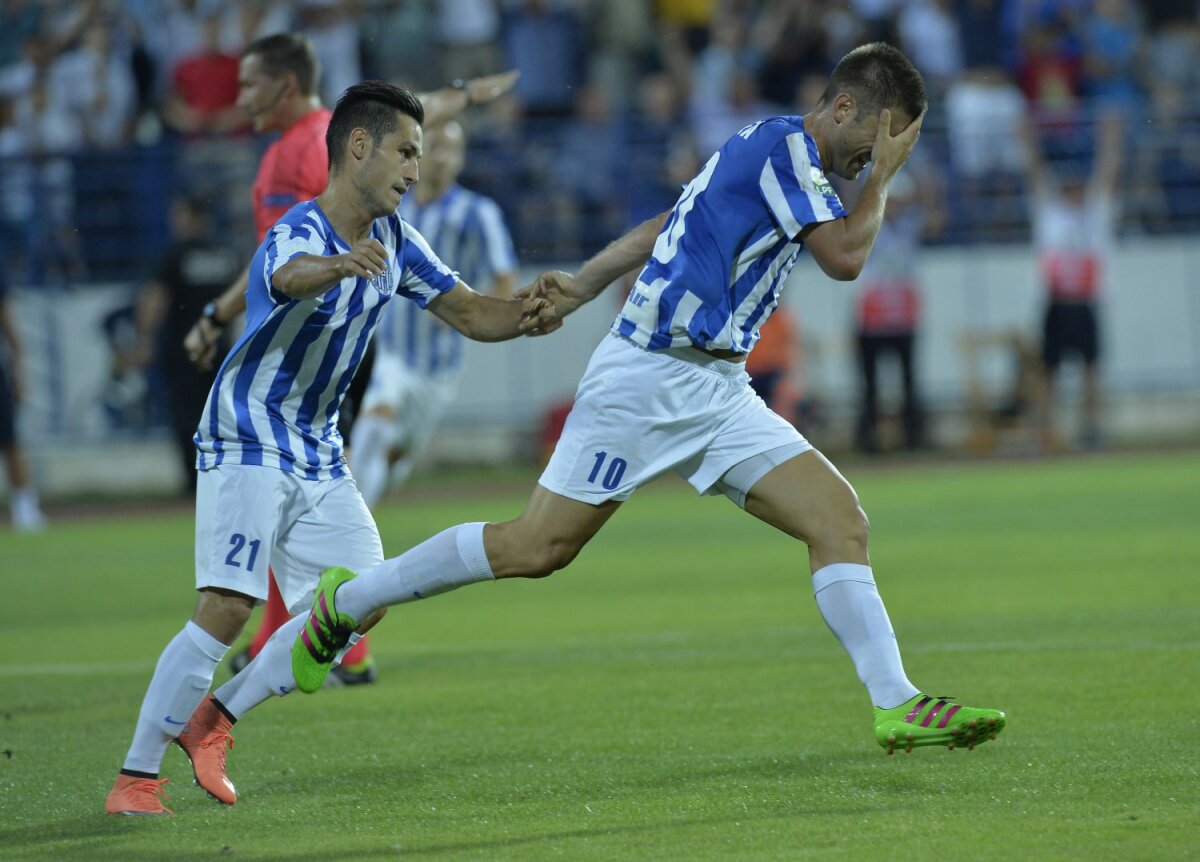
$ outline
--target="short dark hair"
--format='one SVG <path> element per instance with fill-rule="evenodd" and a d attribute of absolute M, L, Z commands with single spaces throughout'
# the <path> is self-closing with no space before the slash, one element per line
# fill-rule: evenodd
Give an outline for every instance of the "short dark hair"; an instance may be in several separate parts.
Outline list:
<path fill-rule="evenodd" d="M 326 141 L 330 169 L 332 173 L 354 128 L 364 128 L 375 143 L 398 129 L 397 111 L 414 119 L 420 124 L 424 123 L 424 108 L 418 97 L 406 88 L 378 80 L 369 80 L 353 85 L 345 90 L 338 100 L 326 133 Z"/>
<path fill-rule="evenodd" d="M 906 56 L 896 48 L 883 42 L 874 42 L 857 47 L 844 56 L 834 68 L 819 104 L 829 104 L 840 92 L 849 92 L 855 97 L 860 114 L 873 114 L 885 108 L 901 108 L 914 119 L 924 111 L 927 105 L 924 82 L 920 73 Z"/>
<path fill-rule="evenodd" d="M 275 79 L 287 72 L 294 73 L 303 96 L 314 95 L 321 68 L 311 41 L 305 35 L 289 32 L 262 37 L 249 44 L 242 53 L 242 57 L 253 55 L 258 56 L 267 75 Z"/>

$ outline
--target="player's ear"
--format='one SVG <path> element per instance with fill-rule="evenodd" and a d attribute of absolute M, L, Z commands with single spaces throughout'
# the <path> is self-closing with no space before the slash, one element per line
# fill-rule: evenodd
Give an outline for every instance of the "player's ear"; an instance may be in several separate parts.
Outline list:
<path fill-rule="evenodd" d="M 854 98 L 849 92 L 841 92 L 836 95 L 832 103 L 834 122 L 841 123 L 853 120 L 856 113 L 856 106 Z"/>
<path fill-rule="evenodd" d="M 360 160 L 364 159 L 370 150 L 372 141 L 369 133 L 364 128 L 356 128 L 351 131 L 348 145 L 352 156 L 356 159 Z"/>

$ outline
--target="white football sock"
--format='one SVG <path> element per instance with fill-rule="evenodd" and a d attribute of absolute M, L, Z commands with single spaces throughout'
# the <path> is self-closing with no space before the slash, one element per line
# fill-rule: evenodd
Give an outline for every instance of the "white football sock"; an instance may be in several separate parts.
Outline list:
<path fill-rule="evenodd" d="M 309 614 L 299 614 L 277 629 L 252 661 L 241 671 L 214 692 L 215 697 L 235 719 L 240 719 L 253 708 L 272 697 L 283 697 L 296 689 L 291 660 L 291 649 Z M 353 632 L 347 644 L 334 659 L 333 666 L 340 664 L 342 658 L 363 636 Z"/>
<path fill-rule="evenodd" d="M 350 448 L 351 472 L 367 506 L 372 510 L 385 493 L 389 482 L 390 467 L 388 457 L 396 436 L 396 424 L 393 418 L 370 414 L 361 417 L 356 421 Z"/>
<path fill-rule="evenodd" d="M 813 586 L 817 604 L 825 621 L 854 662 L 859 677 L 868 690 L 874 705 L 884 708 L 897 707 L 920 692 L 905 675 L 895 635 L 869 566 L 859 564 L 839 563 L 823 567 L 813 575 Z"/>
<path fill-rule="evenodd" d="M 162 652 L 142 704 L 132 743 L 124 764 L 125 769 L 157 774 L 167 747 L 182 729 L 209 689 L 215 669 L 229 648 L 190 620 Z"/>
<path fill-rule="evenodd" d="M 372 612 L 380 608 L 430 597 L 468 584 L 494 579 L 483 544 L 483 522 L 463 524 L 447 529 L 402 555 L 360 572 L 358 577 L 339 586 L 335 596 L 337 613 L 345 613 L 355 620 L 363 620 Z"/>

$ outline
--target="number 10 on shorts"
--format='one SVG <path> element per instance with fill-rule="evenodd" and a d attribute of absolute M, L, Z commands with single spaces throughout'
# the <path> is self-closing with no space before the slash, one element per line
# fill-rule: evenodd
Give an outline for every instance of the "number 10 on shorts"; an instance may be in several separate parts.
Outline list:
<path fill-rule="evenodd" d="M 607 451 L 595 452 L 595 462 L 587 480 L 591 484 L 596 484 L 599 479 L 604 490 L 615 490 L 621 482 L 628 463 L 622 458 L 616 457 L 609 459 Z M 604 468 L 607 460 L 607 469 Z"/>

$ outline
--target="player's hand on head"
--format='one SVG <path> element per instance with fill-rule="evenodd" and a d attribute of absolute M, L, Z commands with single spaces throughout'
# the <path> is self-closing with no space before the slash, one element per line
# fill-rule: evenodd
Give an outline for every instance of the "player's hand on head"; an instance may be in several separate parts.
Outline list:
<path fill-rule="evenodd" d="M 880 113 L 875 143 L 872 150 L 873 171 L 883 171 L 888 178 L 895 175 L 907 160 L 920 135 L 920 130 L 926 115 L 925 110 L 901 131 L 893 134 L 892 129 L 893 114 L 889 109 L 883 109 Z"/>
<path fill-rule="evenodd" d="M 373 238 L 366 238 L 355 243 L 349 251 L 339 256 L 341 269 L 344 276 L 352 275 L 368 279 L 373 278 L 383 272 L 387 266 L 387 252 L 384 246 L 377 240 Z"/>

